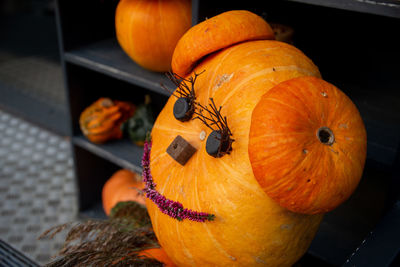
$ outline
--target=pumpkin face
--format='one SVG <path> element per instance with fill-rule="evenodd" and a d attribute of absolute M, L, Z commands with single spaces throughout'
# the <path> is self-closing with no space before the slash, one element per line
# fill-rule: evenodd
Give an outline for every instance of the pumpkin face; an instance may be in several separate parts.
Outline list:
<path fill-rule="evenodd" d="M 311 214 L 331 211 L 347 199 L 354 191 L 362 175 L 366 156 L 366 131 L 360 115 L 356 107 L 346 95 L 334 86 L 320 79 L 312 77 L 300 77 L 279 84 L 264 95 L 253 111 L 250 134 L 249 152 L 254 174 L 264 191 L 282 206 L 296 212 Z"/>
<path fill-rule="evenodd" d="M 121 0 L 117 6 L 115 18 L 115 23 L 117 39 L 123 50 L 137 63 L 143 67 L 150 70 L 163 72 L 171 69 L 171 60 L 174 49 L 179 39 L 191 26 L 191 0 L 170 0 L 166 1 L 144 0 Z"/>
<path fill-rule="evenodd" d="M 82 132 L 91 142 L 98 143 L 103 143 L 109 140 L 122 138 L 123 134 L 120 126 L 130 117 L 134 114 L 136 107 L 131 103 L 123 101 L 114 101 L 108 98 L 100 98 L 88 107 L 81 113 L 79 121 Z"/>
<path fill-rule="evenodd" d="M 182 203 L 184 207 L 197 211 L 205 212 L 215 215 L 214 221 L 200 223 L 188 220 L 179 221 L 163 214 L 153 202 L 145 200 L 158 240 L 169 256 L 178 265 L 214 266 L 219 265 L 250 266 L 255 265 L 290 266 L 305 253 L 318 228 L 323 215 L 304 215 L 291 212 L 280 206 L 265 194 L 254 176 L 248 153 L 249 136 L 252 112 L 262 95 L 275 85 L 288 79 L 301 76 L 319 76 L 318 68 L 302 52 L 290 45 L 272 40 L 260 40 L 236 44 L 206 57 L 187 77 L 193 77 L 198 74 L 194 85 L 197 102 L 208 107 L 211 97 L 217 107 L 221 106 L 221 115 L 226 116 L 234 141 L 231 145 L 232 149 L 229 153 L 217 158 L 210 156 L 206 150 L 207 137 L 213 132 L 200 120 L 180 121 L 174 118 L 174 105 L 177 99 L 172 96 L 158 117 L 152 131 L 152 147 L 150 159 L 150 166 L 153 179 L 159 192 L 168 199 Z M 172 158 L 166 151 L 178 134 L 196 150 L 189 160 L 183 165 Z"/>
<path fill-rule="evenodd" d="M 125 169 L 123 169 L 114 173 L 106 182 L 103 187 L 102 192 L 102 200 L 103 208 L 106 214 L 106 215 L 110 215 L 111 210 L 117 203 L 125 201 L 135 201 L 145 206 L 145 201 L 143 195 L 140 191 L 144 188 L 144 184 L 141 180 L 140 175 Z"/>
<path fill-rule="evenodd" d="M 307 202 L 304 198 L 322 195 L 331 189 L 326 198 L 314 198 L 317 207 L 332 202 L 330 208 L 339 203 L 335 197 L 341 194 L 348 196 L 358 182 L 365 155 L 365 129 L 353 104 L 330 84 L 322 81 L 317 67 L 300 51 L 291 45 L 272 40 L 255 40 L 250 37 L 236 43 L 243 30 L 234 22 L 236 11 L 219 14 L 218 20 L 210 19 L 195 26 L 184 35 L 175 49 L 173 66 L 177 66 L 177 73 L 183 80 L 160 113 L 153 127 L 150 160 L 148 146 L 145 145 L 143 176 L 146 183 L 146 203 L 153 227 L 159 242 L 173 262 L 180 266 L 253 266 L 257 265 L 280 266 L 291 266 L 305 253 L 317 230 L 326 207 L 316 212 L 312 202 Z M 309 190 L 302 184 L 298 184 L 296 168 L 299 161 L 298 145 L 291 147 L 297 134 L 301 135 L 301 153 L 321 160 L 328 165 L 309 164 L 305 170 L 312 176 L 310 183 L 316 182 L 315 191 Z M 349 163 L 339 164 L 338 158 L 322 159 L 322 149 L 339 151 L 353 160 Z M 289 198 L 289 204 L 298 202 L 300 208 L 307 209 L 308 214 L 293 212 L 286 208 L 285 201 Z M 228 36 L 232 42 L 221 45 L 214 41 L 220 37 L 214 35 Z M 262 21 L 255 19 L 254 29 L 267 29 Z M 224 21 L 224 17 L 233 22 L 219 27 L 214 21 Z M 331 180 L 324 179 L 329 168 L 333 168 Z M 331 182 L 336 174 L 342 175 L 337 184 Z M 287 192 L 286 180 L 288 180 L 294 194 Z M 344 169 L 353 163 L 358 165 L 348 172 Z M 318 140 L 324 149 L 312 146 Z M 329 104 L 317 98 L 329 97 Z M 331 111 L 341 108 L 342 116 Z M 200 56 L 205 51 L 212 53 L 205 57 Z M 331 132 L 338 138 L 335 145 Z M 243 14 L 238 14 L 238 21 L 243 20 Z M 236 25 L 230 30 L 229 24 Z M 257 36 L 258 30 L 251 31 Z"/>

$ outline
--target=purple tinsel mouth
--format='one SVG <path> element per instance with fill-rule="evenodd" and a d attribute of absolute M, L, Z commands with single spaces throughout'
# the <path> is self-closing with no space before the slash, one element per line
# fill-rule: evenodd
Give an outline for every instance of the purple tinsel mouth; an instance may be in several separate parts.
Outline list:
<path fill-rule="evenodd" d="M 171 217 L 180 221 L 186 219 L 199 222 L 211 221 L 215 219 L 215 215 L 203 212 L 192 211 L 192 210 L 183 207 L 181 203 L 167 199 L 167 198 L 159 193 L 156 189 L 156 185 L 153 180 L 150 170 L 150 160 L 151 142 L 145 141 L 144 146 L 144 152 L 142 160 L 142 164 L 143 172 L 142 170 L 143 180 L 145 183 L 144 193 L 146 194 L 146 197 L 153 201 L 158 207 L 162 213 L 169 215 Z"/>

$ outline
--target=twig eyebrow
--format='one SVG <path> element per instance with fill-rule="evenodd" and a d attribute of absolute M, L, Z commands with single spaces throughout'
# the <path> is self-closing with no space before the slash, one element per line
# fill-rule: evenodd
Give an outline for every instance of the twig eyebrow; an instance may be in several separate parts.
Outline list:
<path fill-rule="evenodd" d="M 199 111 L 195 110 L 194 114 L 198 115 L 192 119 L 198 119 L 202 121 L 206 126 L 212 130 L 216 130 L 211 126 L 215 126 L 222 132 L 226 132 L 229 136 L 233 136 L 228 126 L 227 120 L 227 116 L 222 116 L 221 113 L 222 106 L 221 105 L 218 109 L 216 106 L 213 98 L 210 98 L 210 100 L 209 107 L 201 105 L 200 103 L 196 102 L 196 105 L 200 107 Z M 203 110 L 207 111 L 210 116 L 209 117 L 203 114 Z"/>

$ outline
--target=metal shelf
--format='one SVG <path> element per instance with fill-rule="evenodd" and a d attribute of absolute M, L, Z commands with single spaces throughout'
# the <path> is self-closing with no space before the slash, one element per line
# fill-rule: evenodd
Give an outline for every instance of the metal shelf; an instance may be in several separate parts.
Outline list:
<path fill-rule="evenodd" d="M 400 16 L 400 0 L 288 0 L 284 1 L 250 1 L 250 5 L 257 3 L 256 11 L 267 11 L 286 22 L 299 22 L 297 30 L 298 36 L 297 41 L 312 55 L 329 74 L 333 84 L 345 91 L 358 107 L 367 127 L 368 137 L 368 162 L 359 189 L 345 205 L 326 216 L 321 227 L 308 252 L 302 259 L 305 266 L 327 266 L 320 262 L 307 264 L 307 260 L 316 259 L 337 266 L 345 263 L 347 258 L 354 252 L 351 263 L 367 254 L 373 255 L 376 247 L 368 240 L 381 236 L 382 232 L 376 231 L 374 235 L 368 235 L 385 214 L 388 203 L 391 170 L 390 167 L 396 159 L 400 142 L 399 110 L 397 88 L 398 79 L 394 72 L 397 58 L 390 53 L 381 53 L 395 50 L 397 42 L 391 42 L 394 38 L 391 30 L 380 26 L 389 26 L 396 30 Z M 121 48 L 116 40 L 113 25 L 115 1 L 95 1 L 96 3 L 80 3 L 78 12 L 75 4 L 64 0 L 57 0 L 61 46 L 67 89 L 70 94 L 69 102 L 72 107 L 72 122 L 77 125 L 77 114 L 91 99 L 99 96 L 102 92 L 100 86 L 116 88 L 114 83 L 123 84 L 119 93 L 130 96 L 138 93 L 125 89 L 133 85 L 141 88 L 140 95 L 144 91 L 149 90 L 164 97 L 171 95 L 160 86 L 165 84 L 171 91 L 176 88 L 163 74 L 145 70 L 130 59 Z M 133 144 L 128 139 L 117 140 L 101 145 L 94 144 L 78 133 L 71 138 L 74 153 L 75 165 L 80 191 L 80 210 L 82 215 L 88 217 L 104 217 L 101 207 L 100 198 L 101 186 L 112 173 L 119 167 L 141 173 L 141 160 L 143 149 Z M 232 9 L 235 4 L 227 1 L 211 4 L 198 0 L 193 0 L 193 21 L 197 22 L 221 10 Z M 375 38 L 376 42 L 370 42 L 370 31 L 379 33 L 381 38 Z M 376 260 L 383 263 L 383 254 L 376 250 Z M 351 27 L 333 31 L 338 25 L 330 21 L 340 21 L 339 29 L 347 25 Z M 342 33 L 344 42 L 330 35 Z M 371 20 L 371 27 L 364 28 L 364 23 Z M 89 90 L 93 85 L 95 79 L 96 89 Z M 295 8 L 288 7 L 301 7 L 301 12 Z M 339 40 L 332 45 L 331 40 Z M 368 244 L 372 249 L 365 250 Z M 353 11 L 361 14 L 346 12 Z"/>
<path fill-rule="evenodd" d="M 106 159 L 123 168 L 129 169 L 138 173 L 141 173 L 141 163 L 143 151 L 142 147 L 137 146 L 128 140 L 124 139 L 112 141 L 101 145 L 95 144 L 89 141 L 82 135 L 78 136 L 74 136 L 72 139 L 72 143 L 78 146 Z"/>
<path fill-rule="evenodd" d="M 128 57 L 120 47 L 116 39 L 109 39 L 102 41 L 70 51 L 64 53 L 64 58 L 66 62 L 69 62 L 107 75 L 153 91 L 168 96 L 171 94 L 160 86 L 162 84 L 169 88 L 172 92 L 175 88 L 169 79 L 162 73 L 153 72 L 144 69 Z"/>
<path fill-rule="evenodd" d="M 290 1 L 321 6 L 346 10 L 354 11 L 371 14 L 385 16 L 387 17 L 400 18 L 400 1 L 396 0 L 288 0 Z"/>

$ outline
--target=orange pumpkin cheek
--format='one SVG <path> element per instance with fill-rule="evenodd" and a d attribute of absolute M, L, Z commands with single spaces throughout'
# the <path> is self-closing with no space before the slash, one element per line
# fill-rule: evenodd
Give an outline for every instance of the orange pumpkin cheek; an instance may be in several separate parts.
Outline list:
<path fill-rule="evenodd" d="M 283 82 L 266 93 L 253 111 L 250 138 L 249 152 L 254 174 L 265 192 L 281 205 L 295 212 L 311 214 L 327 212 L 332 210 L 342 203 L 353 193 L 359 182 L 363 171 L 366 155 L 366 131 L 360 115 L 356 107 L 346 95 L 334 86 L 320 79 L 313 77 L 300 77 Z"/>
<path fill-rule="evenodd" d="M 202 131 L 208 136 L 211 131 L 199 119 L 181 123 L 173 117 L 173 108 L 176 98 L 171 97 L 157 119 L 152 131 L 151 172 L 158 191 L 169 199 L 180 202 L 184 207 L 216 215 L 214 221 L 201 223 L 186 220 L 180 221 L 171 218 L 164 214 L 150 201 L 146 202 L 155 232 L 160 243 L 170 257 L 176 264 L 184 266 L 189 265 L 208 266 L 223 265 L 246 266 L 265 263 L 275 266 L 290 266 L 305 253 L 322 219 L 322 215 L 312 216 L 292 213 L 278 205 L 264 193 L 254 176 L 248 153 L 249 135 L 252 111 L 264 93 L 280 81 L 303 75 L 319 75 L 318 69 L 303 53 L 289 45 L 274 41 L 254 41 L 233 46 L 205 59 L 194 71 L 198 74 L 204 70 L 195 83 L 196 100 L 206 106 L 209 102 L 209 97 L 213 98 L 217 106 L 222 106 L 221 114 L 227 116 L 227 120 L 234 139 L 231 154 L 216 159 L 208 155 L 205 148 L 205 141 L 200 138 Z M 171 158 L 165 151 L 178 134 L 198 150 L 183 166 Z M 287 56 L 282 57 L 281 48 Z"/>

